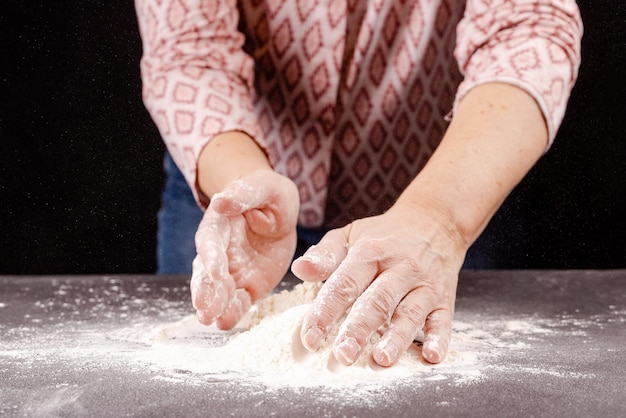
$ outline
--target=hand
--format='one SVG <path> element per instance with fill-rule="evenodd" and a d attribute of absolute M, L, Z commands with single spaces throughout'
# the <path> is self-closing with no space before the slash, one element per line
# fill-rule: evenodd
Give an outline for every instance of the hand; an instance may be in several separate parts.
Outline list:
<path fill-rule="evenodd" d="M 296 276 L 305 281 L 327 280 L 305 317 L 301 329 L 301 338 L 304 346 L 311 351 L 319 349 L 327 334 L 349 309 L 349 313 L 333 345 L 334 356 L 345 365 L 353 364 L 374 332 L 389 323 L 372 352 L 374 361 L 382 366 L 392 366 L 423 330 L 425 337 L 422 349 L 423 358 L 430 363 L 439 363 L 446 355 L 450 339 L 458 273 L 462 265 L 466 248 L 448 225 L 446 218 L 426 208 L 394 207 L 385 214 L 356 221 L 340 229 L 330 231 L 321 241 L 293 263 L 292 270 Z"/>
<path fill-rule="evenodd" d="M 296 243 L 296 225 L 299 206 L 299 196 L 295 184 L 290 180 L 268 169 L 260 169 L 229 183 L 222 192 L 213 196 L 196 233 L 196 246 L 198 254 L 194 260 L 191 287 L 192 300 L 200 322 L 207 325 L 216 322 L 220 329 L 233 328 L 254 302 L 271 291 L 284 275 L 294 254 Z"/>

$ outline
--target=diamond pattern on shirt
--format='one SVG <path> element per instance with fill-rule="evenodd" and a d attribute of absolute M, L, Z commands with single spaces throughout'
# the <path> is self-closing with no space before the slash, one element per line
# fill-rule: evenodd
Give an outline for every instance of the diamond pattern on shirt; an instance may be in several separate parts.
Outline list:
<path fill-rule="evenodd" d="M 293 179 L 301 193 L 300 225 L 337 227 L 354 219 L 386 211 L 423 166 L 445 132 L 444 116 L 474 87 L 485 82 L 507 82 L 521 87 L 534 97 L 544 113 L 552 139 L 561 120 L 580 60 L 579 45 L 582 27 L 575 0 L 341 0 L 135 0 L 144 49 L 142 72 L 144 101 L 175 160 L 195 192 L 195 165 L 201 149 L 214 135 L 231 130 L 243 130 L 265 148 L 275 169 Z M 465 78 L 460 85 L 459 67 Z"/>

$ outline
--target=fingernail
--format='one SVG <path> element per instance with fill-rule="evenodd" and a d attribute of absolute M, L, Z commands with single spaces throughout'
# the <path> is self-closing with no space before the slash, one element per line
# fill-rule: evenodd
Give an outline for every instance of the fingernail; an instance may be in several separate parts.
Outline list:
<path fill-rule="evenodd" d="M 324 334 L 320 328 L 313 326 L 306 331 L 302 337 L 302 342 L 306 349 L 312 352 L 318 351 L 324 338 Z"/>
<path fill-rule="evenodd" d="M 224 192 L 219 192 L 215 194 L 214 194 L 211 198 L 209 205 L 214 207 L 217 205 L 219 205 L 220 201 L 224 200 Z"/>
<path fill-rule="evenodd" d="M 307 262 L 316 265 L 320 263 L 320 259 L 319 255 L 312 253 L 307 252 L 295 260 L 298 261 Z"/>
<path fill-rule="evenodd" d="M 333 267 L 335 263 L 335 259 L 334 255 L 326 249 L 322 248 L 318 249 L 314 251 L 310 251 L 315 247 L 313 246 L 304 254 L 295 261 L 307 262 L 314 266 L 319 272 L 319 279 L 325 280 L 330 274 Z"/>
<path fill-rule="evenodd" d="M 393 364 L 397 361 L 399 354 L 399 350 L 397 345 L 388 340 L 381 340 L 376 346 L 373 353 L 375 362 L 382 366 L 389 366 Z"/>
<path fill-rule="evenodd" d="M 428 336 L 423 343 L 423 347 L 422 351 L 428 353 L 427 360 L 432 363 L 439 363 L 443 357 L 443 351 L 439 343 L 439 338 L 436 336 Z"/>
<path fill-rule="evenodd" d="M 354 338 L 347 338 L 334 347 L 333 352 L 335 358 L 345 365 L 349 365 L 353 364 L 357 357 L 361 349 L 361 348 L 357 342 Z"/>

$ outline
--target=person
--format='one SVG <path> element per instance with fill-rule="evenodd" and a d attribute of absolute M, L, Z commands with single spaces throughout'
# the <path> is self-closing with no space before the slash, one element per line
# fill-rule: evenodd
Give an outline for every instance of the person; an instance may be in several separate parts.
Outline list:
<path fill-rule="evenodd" d="M 391 367 L 419 335 L 423 335 L 422 356 L 428 363 L 441 363 L 448 349 L 459 272 L 467 252 L 505 198 L 553 142 L 579 69 L 582 24 L 575 0 L 492 0 L 329 1 L 135 0 L 144 51 L 141 63 L 144 101 L 203 214 L 195 236 L 197 254 L 192 262 L 191 293 L 199 322 L 231 329 L 256 300 L 271 292 L 289 268 L 302 280 L 325 282 L 302 323 L 300 338 L 310 352 L 320 348 L 332 327 L 347 314 L 333 345 L 333 354 L 343 365 L 353 364 L 375 331 L 383 333 L 371 352 L 375 363 Z M 292 262 L 298 229 L 322 235 L 321 240 Z"/>

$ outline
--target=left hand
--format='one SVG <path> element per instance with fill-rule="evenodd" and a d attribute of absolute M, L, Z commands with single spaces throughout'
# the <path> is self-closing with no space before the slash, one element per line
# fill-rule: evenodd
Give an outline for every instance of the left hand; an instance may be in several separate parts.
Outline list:
<path fill-rule="evenodd" d="M 333 355 L 346 366 L 354 363 L 373 333 L 389 323 L 372 352 L 374 361 L 382 366 L 393 366 L 423 330 L 425 337 L 422 349 L 423 358 L 430 363 L 439 363 L 446 357 L 450 338 L 458 275 L 468 247 L 457 233 L 451 228 L 447 218 L 432 208 L 395 205 L 386 214 L 358 220 L 340 229 L 333 230 L 326 234 L 319 244 L 311 248 L 291 265 L 294 274 L 304 281 L 327 281 L 303 320 L 301 335 L 303 345 L 312 352 L 318 350 L 333 326 L 350 310 L 334 342 Z"/>

